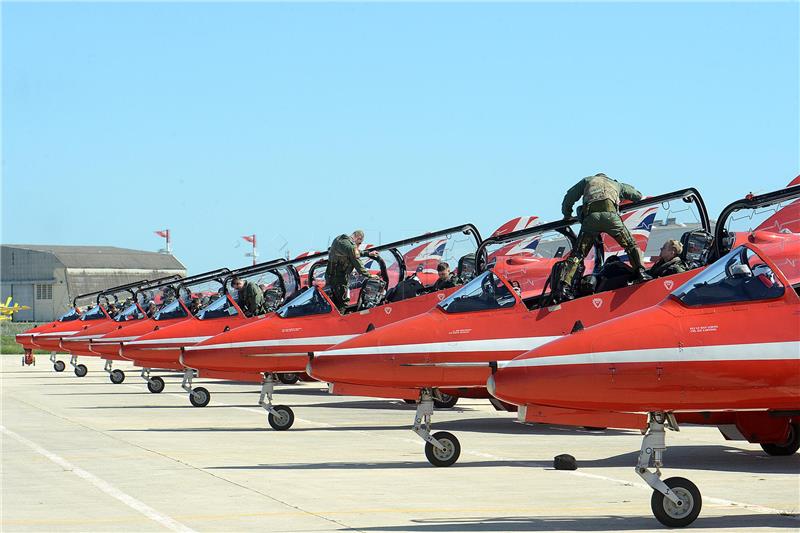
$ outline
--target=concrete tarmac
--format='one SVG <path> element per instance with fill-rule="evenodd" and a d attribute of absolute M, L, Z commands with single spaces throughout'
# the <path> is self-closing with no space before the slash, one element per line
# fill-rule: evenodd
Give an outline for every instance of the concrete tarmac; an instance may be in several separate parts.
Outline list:
<path fill-rule="evenodd" d="M 399 401 L 329 396 L 323 383 L 305 383 L 277 388 L 276 403 L 292 406 L 297 418 L 292 429 L 280 433 L 268 427 L 266 413 L 257 406 L 259 385 L 196 379 L 212 393 L 211 403 L 205 408 L 192 408 L 176 374 L 165 374 L 167 385 L 163 394 L 150 394 L 135 368 L 118 363 L 128 376 L 123 384 L 111 384 L 98 359 L 82 358 L 90 373 L 79 379 L 70 370 L 55 374 L 46 356 L 38 356 L 37 366 L 22 368 L 18 356 L 1 357 L 2 531 L 342 531 L 438 533 L 462 531 L 663 531 L 650 512 L 651 492 L 633 471 L 642 435 L 629 431 L 594 432 L 576 428 L 519 425 L 510 413 L 497 413 L 486 400 L 461 400 L 452 410 L 436 410 L 433 428 L 453 432 L 462 443 L 460 462 L 448 468 L 434 468 L 425 459 L 422 441 L 410 431 L 415 408 Z M 679 432 L 668 432 L 664 477 L 680 476 L 693 480 L 703 493 L 703 511 L 692 528 L 707 531 L 800 530 L 800 457 L 767 457 L 756 444 L 726 442 L 715 428 L 685 427 Z M 553 456 L 567 452 L 578 458 L 578 471 L 553 471 Z"/>

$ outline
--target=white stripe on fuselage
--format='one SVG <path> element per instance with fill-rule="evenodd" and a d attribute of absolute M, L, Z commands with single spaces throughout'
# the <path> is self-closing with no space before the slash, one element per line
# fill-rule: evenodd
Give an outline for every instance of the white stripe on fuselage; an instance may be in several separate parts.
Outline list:
<path fill-rule="evenodd" d="M 303 337 L 299 338 L 270 339 L 251 341 L 246 341 L 227 343 L 221 343 L 187 347 L 187 350 L 200 350 L 223 349 L 239 348 L 258 347 L 283 346 L 314 345 L 326 345 L 331 346 L 356 337 L 358 335 L 340 335 L 336 336 Z"/>
<path fill-rule="evenodd" d="M 133 340 L 138 338 L 140 336 L 130 336 L 126 337 L 113 337 L 107 338 L 103 337 L 94 339 L 92 342 L 96 344 L 111 343 L 115 343 Z"/>
<path fill-rule="evenodd" d="M 670 348 L 645 349 L 622 351 L 526 358 L 513 360 L 501 366 L 505 368 L 520 367 L 535 367 L 565 365 L 610 364 L 668 362 L 678 363 L 683 362 L 718 361 L 781 360 L 800 360 L 800 342 L 796 341 L 783 342 L 706 346 L 689 346 Z"/>
<path fill-rule="evenodd" d="M 161 344 L 168 343 L 177 344 L 196 343 L 204 341 L 212 337 L 210 336 L 199 336 L 197 337 L 169 338 L 139 340 L 130 342 L 129 345 L 138 345 Z"/>
<path fill-rule="evenodd" d="M 79 332 L 81 330 L 75 330 L 73 331 L 62 331 L 58 332 L 40 333 L 34 333 L 30 335 L 37 336 L 69 336 Z"/>
<path fill-rule="evenodd" d="M 383 354 L 418 354 L 472 352 L 525 352 L 558 338 L 558 336 L 542 336 L 535 337 L 484 339 L 459 341 L 377 346 L 335 349 L 320 352 L 315 356 L 337 356 Z"/>

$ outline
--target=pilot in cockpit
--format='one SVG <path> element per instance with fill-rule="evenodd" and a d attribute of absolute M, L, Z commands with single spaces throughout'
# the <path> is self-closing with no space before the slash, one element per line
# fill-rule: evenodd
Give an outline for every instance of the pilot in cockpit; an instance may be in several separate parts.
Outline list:
<path fill-rule="evenodd" d="M 437 270 L 438 278 L 433 286 L 433 290 L 436 291 L 455 287 L 457 284 L 457 278 L 451 273 L 449 263 L 442 261 L 437 266 Z"/>
<path fill-rule="evenodd" d="M 687 269 L 681 257 L 681 252 L 684 250 L 682 244 L 676 240 L 672 239 L 666 241 L 662 246 L 660 250 L 660 255 L 658 261 L 646 272 L 653 277 L 662 277 L 685 272 Z"/>

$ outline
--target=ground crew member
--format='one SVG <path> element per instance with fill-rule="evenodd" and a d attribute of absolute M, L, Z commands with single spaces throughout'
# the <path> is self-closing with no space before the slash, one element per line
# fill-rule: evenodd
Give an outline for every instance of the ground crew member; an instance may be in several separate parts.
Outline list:
<path fill-rule="evenodd" d="M 328 262 L 326 267 L 325 276 L 326 287 L 330 289 L 331 299 L 340 312 L 344 312 L 349 302 L 349 282 L 350 274 L 355 270 L 362 276 L 376 278 L 362 264 L 359 259 L 360 255 L 358 247 L 363 241 L 365 233 L 361 230 L 356 230 L 350 236 L 343 234 L 334 239 L 328 251 Z M 373 252 L 367 255 L 374 257 L 378 254 Z"/>
<path fill-rule="evenodd" d="M 688 269 L 680 256 L 683 249 L 682 245 L 679 241 L 672 239 L 665 242 L 661 247 L 659 260 L 646 272 L 653 277 L 663 277 L 684 272 Z"/>
<path fill-rule="evenodd" d="M 447 262 L 440 262 L 437 266 L 438 279 L 436 281 L 433 286 L 433 290 L 436 291 L 455 287 L 457 284 L 457 280 L 453 274 L 451 274 L 450 267 Z"/>
<path fill-rule="evenodd" d="M 263 293 L 257 285 L 250 281 L 235 277 L 232 279 L 231 286 L 238 291 L 237 303 L 247 317 L 258 315 L 263 313 L 264 302 Z"/>
<path fill-rule="evenodd" d="M 573 206 L 582 196 L 582 205 L 578 210 L 578 218 L 581 223 L 581 229 L 578 236 L 576 248 L 568 259 L 561 278 L 563 291 L 571 287 L 572 280 L 579 266 L 593 245 L 597 237 L 602 233 L 610 235 L 626 252 L 637 276 L 640 280 L 649 279 L 643 266 L 641 253 L 632 236 L 619 215 L 619 205 L 621 200 L 639 201 L 643 195 L 632 186 L 616 181 L 600 173 L 581 180 L 568 190 L 563 200 L 562 207 L 563 217 L 570 218 Z"/>

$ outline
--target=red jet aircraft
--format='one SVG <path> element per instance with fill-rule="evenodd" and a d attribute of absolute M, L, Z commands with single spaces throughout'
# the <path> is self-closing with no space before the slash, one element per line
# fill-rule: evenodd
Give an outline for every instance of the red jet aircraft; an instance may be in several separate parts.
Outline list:
<path fill-rule="evenodd" d="M 179 276 L 172 275 L 152 281 L 142 280 L 99 291 L 76 296 L 73 300 L 73 306 L 58 319 L 50 323 L 35 327 L 15 336 L 15 341 L 22 346 L 25 351 L 22 364 L 29 364 L 33 363 L 32 350 L 37 349 L 51 351 L 50 359 L 53 363 L 55 372 L 62 372 L 66 366 L 63 361 L 57 360 L 56 356 L 57 350 L 62 349 L 61 344 L 63 339 L 77 334 L 100 322 L 110 322 L 111 318 L 105 308 L 110 303 L 119 303 L 116 294 L 127 292 L 132 293 L 136 288 L 168 279 L 174 279 Z M 75 374 L 80 377 L 86 376 L 87 371 L 85 365 L 77 364 L 77 357 L 70 357 L 70 363 L 74 368 Z M 84 310 L 80 309 L 79 304 L 86 306 Z M 114 298 L 113 302 L 108 298 Z"/>
<path fill-rule="evenodd" d="M 330 383 L 331 392 L 337 394 L 419 399 L 413 430 L 426 441 L 426 456 L 433 465 L 442 466 L 453 464 L 460 454 L 460 445 L 454 435 L 446 432 L 430 433 L 432 402 L 439 390 L 483 388 L 489 373 L 487 361 L 496 360 L 507 361 L 529 350 L 581 327 L 597 324 L 654 305 L 697 272 L 688 272 L 633 285 L 627 285 L 630 273 L 620 276 L 617 264 L 598 261 L 587 287 L 595 287 L 596 292 L 552 306 L 545 292 L 522 298 L 515 294 L 497 265 L 423 315 L 391 325 L 344 342 L 324 352 L 315 353 L 308 370 L 312 377 Z M 697 206 L 701 229 L 684 234 L 684 259 L 694 267 L 705 266 L 711 241 L 705 209 L 698 193 L 692 189 L 648 199 L 621 208 L 623 212 L 651 205 L 665 205 L 670 214 L 688 206 Z M 557 229 L 574 239 L 574 233 L 566 231 L 575 220 L 539 225 L 534 230 L 544 232 Z M 506 236 L 515 239 L 531 236 L 529 231 Z M 561 258 L 564 249 L 560 246 L 552 256 Z M 763 232 L 762 238 L 772 238 L 775 234 Z M 545 269 L 553 265 L 553 260 L 547 260 Z M 596 257 L 604 258 L 601 249 Z M 487 239 L 482 250 L 491 242 Z"/>
<path fill-rule="evenodd" d="M 217 332 L 255 318 L 246 316 L 223 288 L 227 280 L 234 276 L 245 277 L 254 273 L 269 272 L 274 266 L 287 262 L 281 258 L 232 271 L 223 269 L 196 276 L 186 282 L 182 281 L 161 287 L 161 292 L 166 302 L 151 319 L 122 327 L 92 340 L 91 350 L 106 358 L 115 356 L 130 361 L 142 369 L 142 375 L 151 393 L 162 393 L 165 384 L 161 377 L 149 375 L 153 369 L 185 371 L 179 360 L 181 343 L 196 342 Z M 285 290 L 291 295 L 298 289 L 293 279 L 281 280 L 268 293 L 274 306 L 279 305 Z M 207 405 L 208 397 L 204 396 L 205 388 L 190 395 L 194 402 Z M 191 378 L 185 378 L 183 386 L 191 391 Z M 141 301 L 146 299 L 145 295 L 140 295 Z"/>
<path fill-rule="evenodd" d="M 124 382 L 125 374 L 121 369 L 112 369 L 113 360 L 127 360 L 120 356 L 118 345 L 108 345 L 101 343 L 108 335 L 112 339 L 133 335 L 135 331 L 150 331 L 154 326 L 150 319 L 153 314 L 149 303 L 157 300 L 164 304 L 168 298 L 168 293 L 172 287 L 187 286 L 194 282 L 216 276 L 221 277 L 228 273 L 228 269 L 221 269 L 211 272 L 184 278 L 173 277 L 165 281 L 161 280 L 137 288 L 130 303 L 110 320 L 102 320 L 93 326 L 85 329 L 79 333 L 62 339 L 61 347 L 74 356 L 102 357 L 106 362 L 104 369 L 113 383 L 118 384 Z M 111 348 L 101 352 L 98 347 Z"/>
<path fill-rule="evenodd" d="M 363 258 L 368 262 L 377 263 L 381 279 L 359 279 L 360 294 L 357 301 L 342 314 L 332 304 L 326 292 L 318 285 L 312 286 L 273 314 L 262 319 L 185 348 L 182 363 L 202 375 L 212 372 L 234 372 L 251 375 L 249 379 L 263 382 L 259 404 L 268 412 L 268 422 L 276 430 L 286 430 L 293 424 L 294 414 L 289 406 L 272 404 L 276 372 L 303 372 L 310 352 L 328 347 L 364 332 L 426 311 L 446 297 L 454 288 L 436 291 L 418 282 L 418 266 L 428 270 L 435 261 L 445 260 L 458 264 L 457 273 L 469 279 L 474 273 L 474 255 L 482 240 L 476 227 L 469 224 L 369 248 L 375 255 Z M 311 268 L 309 275 L 313 281 L 324 271 L 325 261 L 320 261 Z M 406 268 L 407 263 L 415 268 L 409 273 Z"/>
<path fill-rule="evenodd" d="M 503 365 L 488 381 L 488 390 L 498 398 L 519 405 L 519 420 L 527 422 L 631 428 L 646 431 L 635 470 L 654 490 L 650 505 L 657 520 L 671 528 L 690 525 L 702 510 L 701 493 L 691 481 L 681 478 L 659 479 L 665 445 L 665 429 L 679 430 L 679 423 L 717 425 L 726 439 L 740 439 L 759 444 L 770 455 L 792 455 L 800 448 L 800 261 L 800 233 L 779 232 L 780 238 L 759 236 L 761 229 L 733 237 L 720 225 L 715 238 L 723 254 L 731 242 L 745 241 L 678 288 L 657 305 L 572 334 L 541 346 Z M 800 186 L 735 203 L 725 209 L 723 220 L 737 211 L 758 209 L 800 195 Z M 786 222 L 797 202 L 758 227 L 774 227 L 775 220 Z"/>

